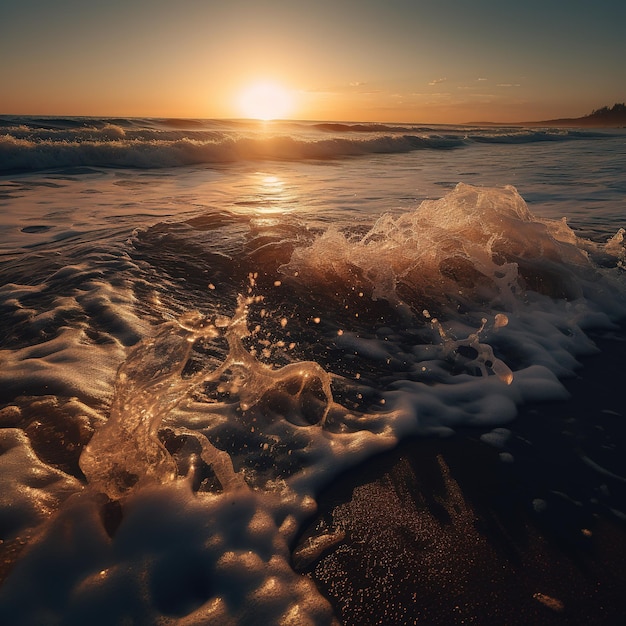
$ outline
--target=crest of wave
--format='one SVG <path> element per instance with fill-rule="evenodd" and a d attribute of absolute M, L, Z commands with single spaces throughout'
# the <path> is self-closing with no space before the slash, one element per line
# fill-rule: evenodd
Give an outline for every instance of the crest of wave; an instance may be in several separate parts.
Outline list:
<path fill-rule="evenodd" d="M 383 299 L 396 306 L 406 304 L 415 309 L 452 303 L 457 307 L 470 302 L 484 302 L 512 307 L 518 295 L 526 289 L 559 297 L 577 297 L 581 288 L 573 275 L 592 270 L 587 254 L 579 239 L 565 222 L 535 217 L 514 187 L 482 188 L 459 183 L 454 190 L 441 199 L 424 201 L 415 210 L 396 217 L 384 214 L 364 236 L 352 236 L 331 228 L 308 247 L 295 250 L 290 262 L 281 269 L 286 276 L 297 275 L 299 283 L 312 284 L 331 282 L 338 296 L 346 285 L 356 285 L 371 295 L 374 300 Z"/>

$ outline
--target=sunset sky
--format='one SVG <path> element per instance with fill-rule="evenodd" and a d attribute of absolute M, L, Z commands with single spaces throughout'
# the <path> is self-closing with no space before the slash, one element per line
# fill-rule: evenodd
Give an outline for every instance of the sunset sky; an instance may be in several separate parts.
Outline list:
<path fill-rule="evenodd" d="M 232 118 L 254 115 L 242 102 L 242 93 L 261 80 L 280 86 L 288 101 L 281 110 L 282 116 L 299 119 L 455 123 L 474 121 L 526 121 L 583 115 L 595 108 L 626 100 L 626 2 L 622 0 L 388 0 L 106 0 L 3 0 L 0 6 L 0 114 Z"/>

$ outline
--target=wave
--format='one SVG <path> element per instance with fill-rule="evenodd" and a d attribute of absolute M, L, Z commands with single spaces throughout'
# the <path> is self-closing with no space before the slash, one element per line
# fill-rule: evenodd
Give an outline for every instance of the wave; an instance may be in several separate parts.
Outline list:
<path fill-rule="evenodd" d="M 378 123 L 371 124 L 353 123 L 329 122 L 313 123 L 312 127 L 322 131 L 335 132 L 395 132 L 406 133 L 408 130 L 413 131 L 426 131 L 433 130 L 429 127 L 419 126 L 395 125 L 391 125 Z"/>
<path fill-rule="evenodd" d="M 277 160 L 336 159 L 374 154 L 395 154 L 427 149 L 432 150 L 461 148 L 483 143 L 523 144 L 536 142 L 599 138 L 610 135 L 592 132 L 568 130 L 433 128 L 402 125 L 326 123 L 279 123 L 266 125 L 249 121 L 234 122 L 203 120 L 100 118 L 40 118 L 4 117 L 0 122 L 0 172 L 27 171 L 80 166 L 132 168 L 158 168 L 206 164 L 215 165 L 242 161 Z"/>
<path fill-rule="evenodd" d="M 442 341 L 433 318 L 467 337 L 486 319 L 492 320 L 482 334 L 494 333 L 493 323 L 501 313 L 511 318 L 506 330 L 495 331 L 496 342 L 511 369 L 516 371 L 540 362 L 558 376 L 571 374 L 563 351 L 574 353 L 587 345 L 581 328 L 597 319 L 598 311 L 617 318 L 626 316 L 626 295 L 623 271 L 626 254 L 623 229 L 605 243 L 596 243 L 577 235 L 564 220 L 543 219 L 533 215 L 514 187 L 480 188 L 460 183 L 442 199 L 424 201 L 416 209 L 399 215 L 383 214 L 367 231 L 334 225 L 318 233 L 291 221 L 251 223 L 245 241 L 236 244 L 237 234 L 250 217 L 222 212 L 209 213 L 178 224 L 160 223 L 138 233 L 133 243 L 138 260 L 177 280 L 184 280 L 187 290 L 202 301 L 204 309 L 217 292 L 228 301 L 247 291 L 252 275 L 255 293 L 261 296 L 265 315 L 253 322 L 267 328 L 270 319 L 289 319 L 288 329 L 292 337 L 310 337 L 317 361 L 327 370 L 352 377 L 360 371 L 362 384 L 370 371 L 373 388 L 385 381 L 405 380 L 408 366 L 419 380 L 431 380 L 421 369 L 422 354 L 414 346 L 434 329 L 435 343 Z M 199 305 L 195 301 L 180 303 L 183 311 Z M 438 367 L 436 383 L 447 379 Z M 275 335 L 285 334 L 283 328 L 275 327 Z M 206 292 L 207 280 L 215 290 Z M 384 327 L 384 342 L 377 332 Z M 545 348 L 548 334 L 553 345 Z"/>
<path fill-rule="evenodd" d="M 531 143 L 550 141 L 556 142 L 570 140 L 600 138 L 610 136 L 606 133 L 587 131 L 581 131 L 569 129 L 551 129 L 547 130 L 527 129 L 514 129 L 503 132 L 502 130 L 489 132 L 475 133 L 469 133 L 466 137 L 470 140 L 477 143 L 499 143 L 508 144 Z"/>
<path fill-rule="evenodd" d="M 276 136 L 267 138 L 215 136 L 211 133 L 203 133 L 192 136 L 178 133 L 162 133 L 146 139 L 146 132 L 142 131 L 142 138 L 136 138 L 116 126 L 109 126 L 97 132 L 97 138 L 93 131 L 83 134 L 84 140 L 63 137 L 34 140 L 6 135 L 0 139 L 0 172 L 35 170 L 80 166 L 103 167 L 154 168 L 209 164 L 223 164 L 244 161 L 267 160 L 282 160 L 331 159 L 372 154 L 399 153 L 428 148 L 451 148 L 461 146 L 464 141 L 454 138 L 423 138 L 409 135 L 400 137 L 385 136 L 358 140 L 339 138 L 316 140 L 304 140 L 286 136 Z"/>

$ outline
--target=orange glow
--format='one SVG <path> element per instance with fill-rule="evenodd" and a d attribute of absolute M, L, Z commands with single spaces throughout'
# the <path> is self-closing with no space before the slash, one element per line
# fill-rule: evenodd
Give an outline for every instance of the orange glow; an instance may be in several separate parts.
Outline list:
<path fill-rule="evenodd" d="M 294 96 L 289 90 L 277 83 L 269 81 L 258 81 L 245 87 L 238 96 L 237 107 L 243 117 L 262 120 L 283 119 L 287 117 L 292 113 L 294 106 Z"/>

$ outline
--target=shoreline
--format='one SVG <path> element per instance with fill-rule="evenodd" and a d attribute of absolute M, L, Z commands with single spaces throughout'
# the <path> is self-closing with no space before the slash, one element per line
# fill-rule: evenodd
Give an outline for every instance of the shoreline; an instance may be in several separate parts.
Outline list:
<path fill-rule="evenodd" d="M 571 396 L 569 400 L 522 407 L 516 420 L 500 431 L 499 447 L 480 439 L 491 430 L 466 428 L 445 439 L 412 439 L 344 474 L 318 497 L 318 514 L 305 526 L 296 546 L 296 552 L 311 537 L 341 532 L 346 536 L 330 545 L 316 561 L 295 568 L 312 578 L 346 625 L 426 623 L 430 625 L 471 623 L 542 624 L 618 624 L 623 617 L 623 591 L 626 587 L 626 460 L 619 452 L 626 438 L 618 386 L 623 375 L 623 340 L 596 339 L 603 351 L 584 359 L 578 378 L 563 381 Z"/>

